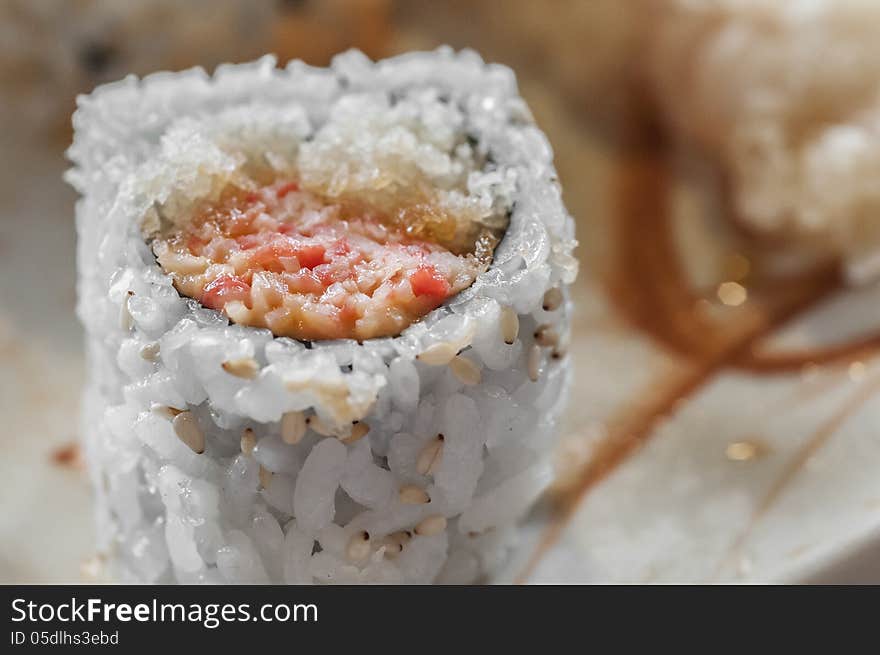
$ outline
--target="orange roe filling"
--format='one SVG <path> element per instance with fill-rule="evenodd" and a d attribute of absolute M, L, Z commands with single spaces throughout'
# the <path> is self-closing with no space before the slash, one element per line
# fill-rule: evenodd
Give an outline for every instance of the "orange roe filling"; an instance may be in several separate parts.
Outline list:
<path fill-rule="evenodd" d="M 295 181 L 280 181 L 253 191 L 229 190 L 218 203 L 201 208 L 187 225 L 154 240 L 153 247 L 160 265 L 171 275 L 178 290 L 210 308 L 225 312 L 235 322 L 271 329 L 275 335 L 310 340 L 341 338 L 363 339 L 395 335 L 474 281 L 483 266 L 473 254 L 456 254 L 431 241 L 419 239 L 366 208 L 354 208 L 336 204 L 300 188 Z"/>

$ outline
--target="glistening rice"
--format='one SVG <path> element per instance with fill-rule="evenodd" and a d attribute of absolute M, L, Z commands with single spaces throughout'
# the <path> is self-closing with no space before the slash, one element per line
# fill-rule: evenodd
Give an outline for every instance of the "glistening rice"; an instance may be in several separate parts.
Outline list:
<path fill-rule="evenodd" d="M 281 71 L 270 57 L 251 64 L 221 67 L 212 78 L 200 70 L 125 79 L 79 99 L 69 180 L 83 196 L 77 204 L 79 315 L 87 330 L 88 381 L 81 424 L 96 493 L 99 544 L 118 579 L 144 582 L 251 583 L 470 582 L 489 579 L 511 545 L 516 523 L 551 480 L 550 458 L 570 376 L 566 349 L 570 309 L 566 287 L 575 277 L 573 222 L 563 207 L 548 142 L 533 122 L 509 68 L 484 64 L 476 54 L 442 49 L 373 63 L 355 51 L 336 58 L 329 69 L 314 69 L 296 61 Z M 320 155 L 339 189 L 355 185 L 378 193 L 384 157 L 416 167 L 436 184 L 458 175 L 466 190 L 445 199 L 486 214 L 503 207 L 510 220 L 490 266 L 468 287 L 392 338 L 303 342 L 273 336 L 269 330 L 230 323 L 228 317 L 180 294 L 143 237 L 150 224 L 210 195 L 250 162 L 281 169 L 296 153 L 323 143 L 328 149 Z M 386 107 L 393 123 L 377 137 L 355 130 L 322 142 L 321 129 L 339 109 Z M 483 162 L 477 171 L 459 165 L 462 137 Z M 393 107 L 421 106 L 413 115 Z M 350 151 L 340 161 L 334 148 Z"/>

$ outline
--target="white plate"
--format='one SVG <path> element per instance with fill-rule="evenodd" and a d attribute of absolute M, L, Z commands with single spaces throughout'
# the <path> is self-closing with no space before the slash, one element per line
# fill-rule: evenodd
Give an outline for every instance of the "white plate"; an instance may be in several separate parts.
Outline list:
<path fill-rule="evenodd" d="M 578 304 L 572 349 L 578 374 L 567 424 L 567 461 L 584 463 L 632 429 L 644 443 L 583 495 L 571 495 L 572 473 L 566 471 L 568 490 L 559 490 L 529 519 L 524 540 L 501 581 L 558 582 L 802 582 L 880 582 L 880 397 L 874 393 L 880 362 L 873 354 L 851 364 L 847 363 L 767 375 L 718 364 L 707 370 L 625 321 L 589 268 L 604 269 L 616 218 L 613 194 L 621 161 L 600 142 L 581 135 L 577 140 L 556 123 L 549 136 L 562 146 L 557 154 L 571 209 L 583 211 L 579 229 L 585 266 L 576 288 Z M 0 582 L 76 582 L 82 580 L 81 564 L 93 555 L 89 487 L 83 471 L 54 461 L 53 452 L 77 438 L 77 404 L 82 377 L 81 331 L 74 317 L 74 194 L 59 180 L 65 164 L 56 152 L 0 143 L 0 359 L 0 408 L 4 421 L 0 473 Z M 762 349 L 795 349 L 859 337 L 878 316 L 878 289 L 838 293 L 779 329 L 769 331 L 757 342 Z M 676 200 L 677 236 L 687 255 L 682 260 L 691 281 L 700 284 L 713 280 L 718 234 L 702 220 L 707 207 L 685 190 Z M 742 308 L 711 307 L 735 333 L 749 327 L 751 301 Z M 689 388 L 677 404 L 663 403 L 675 384 Z M 559 500 L 576 501 L 566 522 L 559 522 Z M 560 525 L 556 538 L 547 542 L 548 526 Z"/>

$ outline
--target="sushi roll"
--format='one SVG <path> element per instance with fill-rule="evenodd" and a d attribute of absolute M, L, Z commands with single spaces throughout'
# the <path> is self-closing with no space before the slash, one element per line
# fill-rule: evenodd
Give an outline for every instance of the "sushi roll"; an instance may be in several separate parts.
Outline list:
<path fill-rule="evenodd" d="M 871 284 L 880 279 L 880 194 L 874 178 L 880 168 L 880 101 L 875 83 L 880 75 L 880 51 L 876 36 L 880 4 L 872 1 L 802 0 L 724 0 L 709 3 L 664 0 L 653 5 L 644 72 L 667 122 L 679 141 L 696 148 L 722 171 L 740 231 L 765 243 L 765 250 L 783 251 L 813 260 L 839 259 L 848 284 Z"/>
<path fill-rule="evenodd" d="M 76 210 L 78 237 L 78 314 L 85 327 L 88 374 L 81 419 L 85 453 L 95 490 L 99 549 L 114 579 L 149 583 L 464 583 L 489 581 L 516 542 L 516 524 L 552 479 L 552 453 L 571 375 L 566 350 L 571 307 L 567 289 L 577 273 L 573 221 L 564 209 L 548 143 L 520 98 L 512 70 L 483 62 L 474 52 L 443 49 L 373 62 L 355 50 L 336 57 L 327 70 L 295 62 L 280 70 L 271 56 L 249 64 L 221 66 L 212 77 L 199 70 L 124 79 L 79 98 L 68 180 L 81 194 Z"/>
<path fill-rule="evenodd" d="M 129 73 L 144 73 L 163 68 L 178 70 L 196 65 L 212 67 L 231 58 L 247 60 L 268 51 L 276 52 L 283 61 L 298 58 L 317 64 L 326 64 L 335 52 L 357 46 L 372 56 L 383 53 L 394 36 L 389 0 L 286 0 L 5 0 L 0 3 L 0 120 L 28 131 L 31 138 L 48 136 L 69 143 L 69 121 L 76 94 Z"/>

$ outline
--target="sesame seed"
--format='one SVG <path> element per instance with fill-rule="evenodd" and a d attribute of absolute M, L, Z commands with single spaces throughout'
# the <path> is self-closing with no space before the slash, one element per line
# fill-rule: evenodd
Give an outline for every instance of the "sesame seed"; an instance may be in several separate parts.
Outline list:
<path fill-rule="evenodd" d="M 421 475 L 431 475 L 437 468 L 442 458 L 443 448 L 443 437 L 442 434 L 431 440 L 423 449 L 416 460 L 416 470 Z"/>
<path fill-rule="evenodd" d="M 195 453 L 200 454 L 205 451 L 205 435 L 192 413 L 188 411 L 179 412 L 173 419 L 172 424 L 175 433 L 181 441 L 189 447 Z"/>
<path fill-rule="evenodd" d="M 500 323 L 501 332 L 503 340 L 506 344 L 511 345 L 515 342 L 519 331 L 519 319 L 517 314 L 511 307 L 506 306 L 501 310 Z"/>
<path fill-rule="evenodd" d="M 477 364 L 470 359 L 463 357 L 459 355 L 452 359 L 449 365 L 450 369 L 459 381 L 466 385 L 477 385 L 481 380 L 481 370 Z"/>
<path fill-rule="evenodd" d="M 153 404 L 151 407 L 151 411 L 161 416 L 170 420 L 185 410 L 182 410 L 169 406 L 158 404 Z"/>
<path fill-rule="evenodd" d="M 447 519 L 441 515 L 436 515 L 425 518 L 416 526 L 415 531 L 416 535 L 423 536 L 430 536 L 438 534 L 444 531 L 447 525 Z"/>
<path fill-rule="evenodd" d="M 558 287 L 554 287 L 546 292 L 543 298 L 542 306 L 545 311 L 554 311 L 560 307 L 564 299 L 561 289 Z"/>
<path fill-rule="evenodd" d="M 281 421 L 281 438 L 286 444 L 294 445 L 300 442 L 303 438 L 306 432 L 306 420 L 304 414 L 299 411 L 293 411 L 283 414 Z"/>
<path fill-rule="evenodd" d="M 369 432 L 370 428 L 368 424 L 362 421 L 358 421 L 353 424 L 350 434 L 348 436 L 340 438 L 341 443 L 350 444 L 355 442 L 364 437 Z"/>
<path fill-rule="evenodd" d="M 725 451 L 727 458 L 736 461 L 745 461 L 754 458 L 756 452 L 754 446 L 748 442 L 735 442 L 728 445 Z"/>
<path fill-rule="evenodd" d="M 539 377 L 541 361 L 541 348 L 537 345 L 533 345 L 529 352 L 527 364 L 527 370 L 529 378 L 532 382 L 537 382 Z"/>
<path fill-rule="evenodd" d="M 431 345 L 423 351 L 416 357 L 419 361 L 429 365 L 447 365 L 457 354 L 458 350 L 453 344 L 445 342 L 439 342 Z"/>
<path fill-rule="evenodd" d="M 122 329 L 127 331 L 131 329 L 133 325 L 133 319 L 128 307 L 128 300 L 133 295 L 133 291 L 128 291 L 121 304 L 119 318 L 119 324 Z"/>
<path fill-rule="evenodd" d="M 257 440 L 252 428 L 245 428 L 240 439 L 240 445 L 242 453 L 246 455 L 251 455 L 256 445 Z"/>
<path fill-rule="evenodd" d="M 558 333 L 554 327 L 548 324 L 543 324 L 537 328 L 533 335 L 536 344 L 543 347 L 549 347 L 556 346 L 559 341 Z"/>
<path fill-rule="evenodd" d="M 403 543 L 393 541 L 388 539 L 382 541 L 382 545 L 385 547 L 384 553 L 385 557 L 392 559 L 396 558 L 403 550 Z"/>
<path fill-rule="evenodd" d="M 349 560 L 353 562 L 360 562 L 367 558 L 371 551 L 371 545 L 369 532 L 361 531 L 352 536 L 349 542 L 346 550 L 346 554 Z"/>
<path fill-rule="evenodd" d="M 402 551 L 406 543 L 410 541 L 412 537 L 411 533 L 404 531 L 400 531 L 387 535 L 381 542 L 384 547 L 385 545 L 385 555 L 389 558 L 394 558 Z"/>
<path fill-rule="evenodd" d="M 762 441 L 750 440 L 746 440 L 729 443 L 724 451 L 728 460 L 739 462 L 744 462 L 760 458 L 768 454 L 769 449 Z"/>
<path fill-rule="evenodd" d="M 245 379 L 253 379 L 257 374 L 259 370 L 259 364 L 253 358 L 245 357 L 222 362 L 222 369 L 233 376 Z"/>
<path fill-rule="evenodd" d="M 268 489 L 271 482 L 273 476 L 273 472 L 267 469 L 261 465 L 259 471 L 259 480 L 260 484 L 263 489 Z"/>
<path fill-rule="evenodd" d="M 430 502 L 430 498 L 426 491 L 416 485 L 407 484 L 399 488 L 399 501 L 404 504 L 425 504 Z"/>
<path fill-rule="evenodd" d="M 160 346 L 159 342 L 150 342 L 141 347 L 139 353 L 144 360 L 151 361 L 155 361 L 160 351 Z"/>

